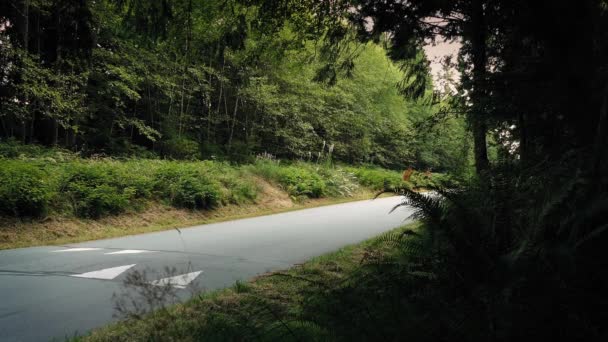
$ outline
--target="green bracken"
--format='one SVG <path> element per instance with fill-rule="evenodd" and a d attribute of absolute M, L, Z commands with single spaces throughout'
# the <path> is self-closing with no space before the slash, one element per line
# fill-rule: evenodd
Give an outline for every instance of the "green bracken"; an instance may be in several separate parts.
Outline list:
<path fill-rule="evenodd" d="M 18 159 L 8 158 L 0 159 L 0 215 L 10 217 L 73 216 L 92 219 L 144 209 L 151 202 L 158 202 L 181 208 L 196 210 L 209 210 L 219 206 L 256 203 L 260 191 L 256 177 L 276 184 L 288 193 L 294 201 L 322 198 L 337 198 L 353 196 L 361 187 L 376 190 L 402 186 L 400 172 L 368 167 L 344 167 L 330 163 L 317 163 L 294 161 L 259 160 L 253 163 L 240 165 L 217 161 L 176 161 L 153 159 L 119 159 L 109 158 L 85 159 L 59 151 L 45 151 L 42 157 L 20 153 Z M 410 187 L 426 187 L 434 183 L 426 175 L 418 175 L 406 184 Z M 431 177 L 439 179 L 436 174 Z"/>

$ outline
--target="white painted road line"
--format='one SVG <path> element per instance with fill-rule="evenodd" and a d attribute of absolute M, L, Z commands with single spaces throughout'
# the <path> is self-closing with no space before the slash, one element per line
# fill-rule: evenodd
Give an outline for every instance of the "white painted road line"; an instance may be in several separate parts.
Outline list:
<path fill-rule="evenodd" d="M 198 277 L 203 271 L 196 271 L 198 272 L 193 272 L 176 276 L 161 279 L 150 282 L 150 284 L 157 286 L 169 286 L 177 288 L 182 289 L 186 288 L 188 284 Z"/>
<path fill-rule="evenodd" d="M 89 272 L 84 273 L 70 276 L 74 277 L 87 278 L 98 279 L 111 280 L 115 278 L 137 264 L 130 264 L 132 265 L 127 265 L 110 268 Z"/>
<path fill-rule="evenodd" d="M 153 252 L 154 251 L 142 250 L 123 250 L 119 251 L 106 253 L 103 254 L 107 255 L 111 255 L 128 254 L 136 254 Z"/>
<path fill-rule="evenodd" d="M 71 248 L 67 249 L 51 251 L 56 253 L 63 252 L 74 252 L 89 251 L 100 250 L 103 248 Z"/>

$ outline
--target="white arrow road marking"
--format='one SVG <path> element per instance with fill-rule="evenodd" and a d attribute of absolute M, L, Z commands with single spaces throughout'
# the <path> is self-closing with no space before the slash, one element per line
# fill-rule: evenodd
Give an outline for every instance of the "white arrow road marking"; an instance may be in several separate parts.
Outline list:
<path fill-rule="evenodd" d="M 130 264 L 132 265 L 127 265 L 110 268 L 89 272 L 84 273 L 70 276 L 74 277 L 88 278 L 99 279 L 110 280 L 115 278 L 127 270 L 136 265 L 137 264 Z"/>
<path fill-rule="evenodd" d="M 86 251 L 90 251 L 99 250 L 103 248 L 68 248 L 70 249 L 56 250 L 51 252 L 75 252 Z"/>
<path fill-rule="evenodd" d="M 161 279 L 150 282 L 150 284 L 157 286 L 171 286 L 177 288 L 184 289 L 191 282 L 199 276 L 203 271 L 196 271 L 198 272 L 193 272 L 176 276 Z"/>
<path fill-rule="evenodd" d="M 104 253 L 105 255 L 109 255 L 126 254 L 135 254 L 152 252 L 154 251 L 142 250 L 122 250 L 120 251 L 112 252 L 108 253 Z"/>

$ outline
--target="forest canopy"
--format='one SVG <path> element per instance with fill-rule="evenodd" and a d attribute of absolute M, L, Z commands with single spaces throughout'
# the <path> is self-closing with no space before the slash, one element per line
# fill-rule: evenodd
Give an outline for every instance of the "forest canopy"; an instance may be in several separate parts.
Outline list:
<path fill-rule="evenodd" d="M 157 156 L 181 159 L 201 159 L 216 158 L 240 161 L 250 160 L 255 154 L 268 152 L 281 158 L 315 160 L 331 148 L 333 159 L 349 163 L 373 163 L 388 167 L 464 171 L 468 166 L 469 144 L 452 145 L 449 141 L 467 141 L 466 127 L 460 118 L 448 125 L 455 135 L 419 134 L 413 126 L 438 110 L 431 103 L 403 97 L 397 86 L 405 77 L 403 66 L 387 58 L 386 42 L 361 42 L 354 39 L 354 27 L 336 42 L 341 45 L 338 55 L 352 68 L 336 75 L 330 83 L 319 79 L 319 71 L 327 70 L 328 52 L 317 33 L 330 30 L 329 26 L 311 31 L 310 24 L 316 16 L 312 10 L 302 11 L 296 16 L 277 19 L 281 23 L 269 30 L 262 6 L 238 1 L 123 1 L 111 0 L 93 1 L 9 0 L 0 6 L 0 58 L 2 62 L 0 90 L 0 138 L 63 147 L 86 154 Z"/>

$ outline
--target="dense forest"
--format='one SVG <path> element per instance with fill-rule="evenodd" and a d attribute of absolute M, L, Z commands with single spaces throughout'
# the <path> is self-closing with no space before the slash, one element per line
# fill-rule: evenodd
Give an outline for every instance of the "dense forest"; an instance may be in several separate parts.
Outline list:
<path fill-rule="evenodd" d="M 239 321 L 212 313 L 204 319 L 195 315 L 188 329 L 160 320 L 136 332 L 140 340 L 169 339 L 197 340 L 219 331 L 229 333 L 232 340 L 258 340 L 264 332 L 280 333 L 278 340 L 403 340 L 446 341 L 578 340 L 597 341 L 607 340 L 608 232 L 608 6 L 607 0 L 564 1 L 492 0 L 206 0 L 99 0 L 7 0 L 0 5 L 0 114 L 2 139 L 68 148 L 88 156 L 96 154 L 161 157 L 172 159 L 217 159 L 244 162 L 265 151 L 280 158 L 316 161 L 329 153 L 337 161 L 352 164 L 371 163 L 392 168 L 430 169 L 449 173 L 459 181 L 428 185 L 438 196 L 426 196 L 400 184 L 383 184 L 384 190 L 404 195 L 403 205 L 414 206 L 421 226 L 385 236 L 384 242 L 399 252 L 382 255 L 382 247 L 368 252 L 348 279 L 327 283 L 319 278 L 308 278 L 295 311 L 279 304 L 268 320 L 247 315 Z M 437 89 L 422 46 L 443 41 L 462 44 L 457 57 L 444 60 L 446 70 L 457 70 L 460 79 L 453 88 Z M 245 303 L 269 306 L 273 297 Z"/>
<path fill-rule="evenodd" d="M 453 131 L 451 136 L 438 135 L 436 130 L 425 135 L 417 134 L 414 127 L 439 109 L 429 101 L 409 100 L 400 96 L 397 84 L 404 79 L 403 66 L 386 58 L 386 40 L 368 43 L 356 41 L 352 32 L 338 40 L 341 62 L 357 66 L 330 80 L 317 80 L 319 71 L 327 69 L 329 53 L 321 43 L 324 28 L 303 27 L 305 18 L 286 22 L 272 31 L 259 23 L 261 13 L 255 5 L 237 1 L 29 1 L 11 0 L 2 3 L 0 57 L 2 61 L 0 103 L 1 137 L 22 142 L 64 147 L 87 155 L 103 153 L 107 155 L 154 155 L 176 159 L 201 159 L 216 158 L 247 162 L 253 155 L 266 152 L 281 158 L 315 160 L 331 148 L 334 159 L 350 163 L 374 163 L 389 167 L 415 166 L 420 169 L 466 169 L 470 147 L 466 144 L 453 145 L 449 142 L 467 140 L 464 120 L 453 119 L 446 125 Z"/>

